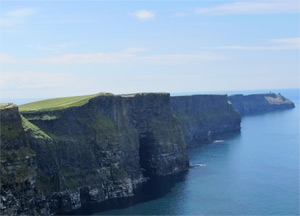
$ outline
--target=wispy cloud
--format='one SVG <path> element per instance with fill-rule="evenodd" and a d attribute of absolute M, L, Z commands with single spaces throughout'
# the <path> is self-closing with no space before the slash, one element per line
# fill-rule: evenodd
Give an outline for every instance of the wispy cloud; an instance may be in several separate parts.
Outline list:
<path fill-rule="evenodd" d="M 1 87 L 1 89 L 34 89 L 38 88 L 55 87 L 64 86 L 66 81 L 72 79 L 72 74 L 68 73 L 58 73 L 40 72 L 24 71 L 22 72 L 1 72 L 0 77 L 1 77 L 0 81 Z"/>
<path fill-rule="evenodd" d="M 24 22 L 26 19 L 26 18 L 35 13 L 35 11 L 34 9 L 26 8 L 25 9 L 21 9 L 17 10 L 9 11 L 5 13 L 4 12 L 4 16 L 0 18 L 0 26 L 10 26 Z"/>
<path fill-rule="evenodd" d="M 9 55 L 5 54 L 0 55 L 0 62 L 5 63 L 13 63 L 36 64 L 42 63 L 61 64 L 74 64 L 96 63 L 100 64 L 121 63 L 133 63 L 140 64 L 138 63 L 163 64 L 178 64 L 197 63 L 209 61 L 217 61 L 222 60 L 225 58 L 219 55 L 211 54 L 185 54 L 147 55 L 138 55 L 139 51 L 144 51 L 140 49 L 136 49 L 130 48 L 126 52 L 108 53 L 100 52 L 96 53 L 82 54 L 69 54 L 57 56 L 46 58 L 15 58 Z"/>
<path fill-rule="evenodd" d="M 146 62 L 157 64 L 180 64 L 197 63 L 211 61 L 216 61 L 223 60 L 226 58 L 224 57 L 213 54 L 206 54 L 202 55 L 196 54 L 169 54 L 167 55 L 155 55 L 140 57 L 140 59 Z"/>
<path fill-rule="evenodd" d="M 9 11 L 4 14 L 7 16 L 13 17 L 28 16 L 34 14 L 35 10 L 28 8 L 26 9 L 21 9 L 17 10 Z"/>
<path fill-rule="evenodd" d="M 128 47 L 126 51 L 130 53 L 142 52 L 148 50 L 144 47 L 129 47 L 129 49 Z"/>
<path fill-rule="evenodd" d="M 298 46 L 299 48 L 300 41 L 300 37 L 294 37 L 296 38 L 291 38 L 275 39 L 271 39 L 268 41 L 276 43 L 287 44 L 292 46 L 296 46 L 294 47 Z"/>
<path fill-rule="evenodd" d="M 186 13 L 184 12 L 175 12 L 177 13 L 173 13 L 171 17 L 182 17 L 186 16 Z"/>
<path fill-rule="evenodd" d="M 72 24 L 98 24 L 102 21 L 100 21 L 96 19 L 81 18 L 79 19 L 66 19 L 52 18 L 50 19 L 46 19 L 34 20 L 34 23 L 37 24 L 57 25 Z"/>
<path fill-rule="evenodd" d="M 76 43 L 72 42 L 66 42 L 68 43 L 63 43 L 50 45 L 44 46 L 46 45 L 36 44 L 38 45 L 31 44 L 27 44 L 26 46 L 27 48 L 36 49 L 42 51 L 47 51 L 58 52 L 63 49 L 70 47 L 72 47 L 76 46 Z"/>
<path fill-rule="evenodd" d="M 203 15 L 217 15 L 240 14 L 264 14 L 287 13 L 299 13 L 299 0 L 263 0 L 261 1 L 248 1 L 231 3 L 213 7 L 205 8 L 197 8 L 195 12 L 198 14 Z"/>
<path fill-rule="evenodd" d="M 155 13 L 151 11 L 147 10 L 139 10 L 133 13 L 131 14 L 138 19 L 143 21 L 148 20 L 154 19 L 155 15 Z"/>
<path fill-rule="evenodd" d="M 300 50 L 300 38 L 298 37 L 294 38 L 290 38 L 276 39 L 269 39 L 268 42 L 274 44 L 270 46 L 247 46 L 235 45 L 231 45 L 215 47 L 211 47 L 209 48 L 218 49 L 223 49 L 242 50 Z"/>

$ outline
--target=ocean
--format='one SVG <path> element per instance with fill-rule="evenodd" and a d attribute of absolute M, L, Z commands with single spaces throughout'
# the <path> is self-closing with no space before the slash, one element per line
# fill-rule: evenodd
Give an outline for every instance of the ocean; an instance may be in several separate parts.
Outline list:
<path fill-rule="evenodd" d="M 157 177 L 139 187 L 135 192 L 136 196 L 132 198 L 111 200 L 98 204 L 86 206 L 72 213 L 96 215 L 299 215 L 299 104 L 299 89 L 279 91 L 296 104 L 295 109 L 258 114 L 242 117 L 241 132 L 229 133 L 218 136 L 214 142 L 207 144 L 203 144 L 196 148 L 188 149 L 190 164 L 195 167 L 183 173 L 166 177 Z M 250 94 L 259 92 L 242 92 Z"/>

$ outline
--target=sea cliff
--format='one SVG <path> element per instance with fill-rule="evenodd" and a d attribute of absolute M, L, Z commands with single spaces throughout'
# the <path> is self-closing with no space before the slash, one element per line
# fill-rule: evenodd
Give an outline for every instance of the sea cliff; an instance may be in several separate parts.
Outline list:
<path fill-rule="evenodd" d="M 10 106 L 9 108 L 1 109 L 0 114 L 0 121 L 1 137 L 0 141 L 1 153 L 1 184 L 0 182 L 1 190 L 0 215 L 34 215 L 41 214 L 46 215 L 49 213 L 49 209 L 43 195 L 36 190 L 37 185 L 36 182 L 37 174 L 36 170 L 37 168 L 35 161 L 36 154 L 30 147 L 26 139 L 21 117 L 16 106 Z"/>
<path fill-rule="evenodd" d="M 67 212 L 81 207 L 84 203 L 99 202 L 107 199 L 133 196 L 133 189 L 140 183 L 146 180 L 149 175 L 167 175 L 185 170 L 189 167 L 189 163 L 185 148 L 185 143 L 178 120 L 174 117 L 171 110 L 169 94 L 140 94 L 117 96 L 110 94 L 106 94 L 89 99 L 86 104 L 60 109 L 42 109 L 23 111 L 21 117 L 16 107 L 7 115 L 7 109 L 1 110 L 1 131 L 9 137 L 1 136 L 1 153 L 7 151 L 9 156 L 1 158 L 1 179 L 5 179 L 19 171 L 29 170 L 20 181 L 2 181 L 1 194 L 3 200 L 8 200 L 12 195 L 17 201 L 9 201 L 1 202 L 2 213 L 8 213 L 12 215 L 25 214 L 42 214 Z M 18 160 L 14 168 L 6 159 L 22 147 L 25 156 Z M 44 201 L 45 207 L 36 204 Z M 18 191 L 29 190 L 24 194 Z M 20 207 L 18 202 L 24 202 Z M 6 170 L 12 170 L 11 174 Z M 40 194 L 39 197 L 33 193 Z"/>
<path fill-rule="evenodd" d="M 100 94 L 47 100 L 21 106 L 19 111 L 17 106 L 10 105 L 0 109 L 1 137 L 0 141 L 1 153 L 1 192 L 0 215 L 45 215 L 69 212 L 89 203 L 96 203 L 111 199 L 133 196 L 134 187 L 155 175 L 159 176 L 168 175 L 183 171 L 189 168 L 189 161 L 186 151 L 186 147 L 193 147 L 213 140 L 216 134 L 232 131 L 239 131 L 241 119 L 239 111 L 242 115 L 257 112 L 290 108 L 295 107 L 293 103 L 279 94 L 239 95 L 230 96 L 224 95 L 199 95 L 170 97 L 169 93 L 144 93 L 124 95 L 115 95 L 107 93 Z"/>
<path fill-rule="evenodd" d="M 266 93 L 264 94 L 256 94 L 246 95 L 238 94 L 229 96 L 228 99 L 232 104 L 235 109 L 242 115 L 244 115 L 263 112 L 267 112 L 271 111 L 288 109 L 293 108 L 295 107 L 294 103 L 280 94 L 270 93 Z"/>
<path fill-rule="evenodd" d="M 188 147 L 198 146 L 199 144 L 211 141 L 214 135 L 220 133 L 224 133 L 224 132 L 240 130 L 240 126 L 241 118 L 238 112 L 235 111 L 232 106 L 228 101 L 227 95 L 193 95 L 191 96 L 177 96 L 171 97 L 171 103 L 173 111 L 175 115 L 179 120 L 182 128 L 187 146 Z"/>

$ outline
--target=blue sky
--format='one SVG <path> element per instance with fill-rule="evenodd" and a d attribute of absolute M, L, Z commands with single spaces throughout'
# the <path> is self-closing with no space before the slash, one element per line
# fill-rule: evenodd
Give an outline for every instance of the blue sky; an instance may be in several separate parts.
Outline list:
<path fill-rule="evenodd" d="M 44 1 L 2 0 L 0 21 L 1 33 L 0 67 L 1 100 L 16 98 L 44 98 L 90 94 L 100 92 L 125 93 L 136 92 L 191 92 L 291 88 L 299 88 L 299 0 L 238 1 L 216 0 L 182 1 L 125 1 L 83 0 Z"/>

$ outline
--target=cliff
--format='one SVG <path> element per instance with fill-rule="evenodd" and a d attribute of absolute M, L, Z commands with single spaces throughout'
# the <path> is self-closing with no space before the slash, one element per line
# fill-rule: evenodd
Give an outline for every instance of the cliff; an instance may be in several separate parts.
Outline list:
<path fill-rule="evenodd" d="M 191 96 L 177 96 L 171 97 L 171 104 L 173 111 L 175 115 L 179 120 L 181 124 L 187 146 L 188 147 L 196 146 L 204 142 L 207 142 L 213 139 L 213 135 L 216 134 L 231 131 L 240 130 L 240 126 L 241 118 L 238 112 L 235 111 L 231 105 L 227 100 L 227 95 L 193 95 Z"/>
<path fill-rule="evenodd" d="M 83 204 L 93 202 L 100 202 L 104 200 L 113 198 L 133 196 L 133 190 L 137 184 L 145 181 L 145 177 L 153 175 L 166 175 L 185 170 L 190 166 L 185 149 L 185 143 L 178 120 L 173 116 L 170 105 L 170 94 L 148 94 L 120 95 L 104 94 L 90 98 L 80 105 L 59 107 L 43 109 L 25 110 L 21 112 L 23 117 L 21 118 L 16 110 L 14 115 L 18 120 L 18 130 L 22 131 L 9 142 L 13 152 L 20 146 L 26 146 L 26 150 L 33 153 L 28 157 L 32 162 L 28 168 L 31 174 L 23 182 L 32 181 L 30 191 L 25 195 L 12 191 L 17 200 L 23 200 L 28 207 L 24 214 L 34 214 L 33 211 L 43 214 L 47 214 L 45 209 L 37 205 L 40 199 L 44 201 L 51 213 L 62 213 L 78 208 Z M 16 120 L 4 117 L 1 123 L 6 127 Z M 3 202 L 2 207 L 8 209 L 17 208 L 13 205 L 9 206 Z M 3 187 L 17 188 L 16 185 L 9 186 L 10 182 L 4 182 Z M 36 202 L 29 203 L 29 197 L 35 197 Z M 11 167 L 14 173 L 18 167 Z M 1 180 L 9 175 L 4 173 Z M 1 143 L 7 141 L 1 137 Z M 3 194 L 4 199 L 7 199 L 7 195 Z M 19 214 L 16 210 L 12 215 Z M 2 145 L 5 150 L 7 145 Z M 29 164 L 24 160 L 23 164 Z M 8 136 L 12 136 L 9 131 Z M 40 193 L 40 198 L 36 195 Z"/>
<path fill-rule="evenodd" d="M 18 107 L 14 106 L 8 107 L 10 108 L 0 109 L 0 121 L 1 137 L 0 141 L 1 153 L 1 184 L 0 182 L 1 192 L 0 215 L 28 215 L 47 214 L 49 209 L 44 201 L 44 197 L 36 189 L 36 175 L 37 177 L 35 158 L 36 154 L 30 147 L 26 141 L 25 136 L 25 132 L 22 125 L 22 120 L 18 111 Z"/>
<path fill-rule="evenodd" d="M 235 109 L 242 115 L 250 114 L 255 113 L 271 111 L 287 109 L 294 108 L 295 106 L 293 102 L 279 94 L 272 93 L 268 93 L 266 94 L 258 94 L 244 95 L 240 94 L 234 95 L 229 96 L 228 99 L 232 104 Z"/>

